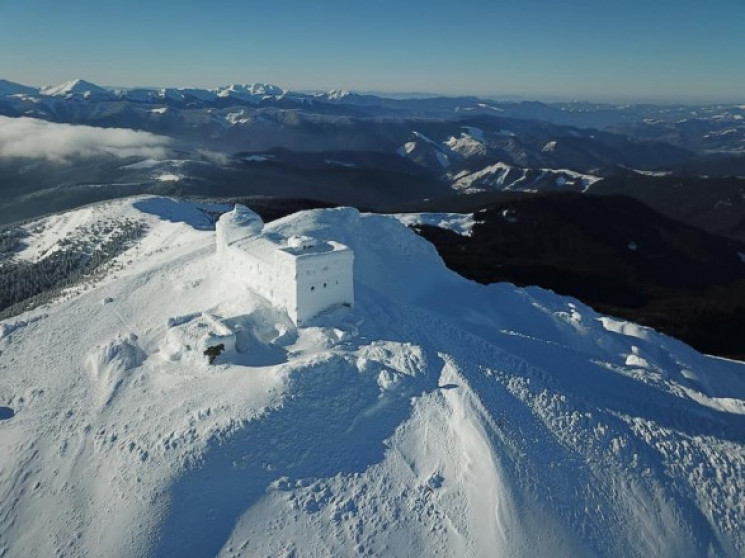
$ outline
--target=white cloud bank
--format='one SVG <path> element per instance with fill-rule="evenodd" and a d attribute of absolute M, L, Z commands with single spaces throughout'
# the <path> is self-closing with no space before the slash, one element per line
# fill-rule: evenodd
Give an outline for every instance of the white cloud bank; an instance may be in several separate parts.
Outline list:
<path fill-rule="evenodd" d="M 57 162 L 63 162 L 74 157 L 92 157 L 104 155 L 112 155 L 118 157 L 138 156 L 156 159 L 165 159 L 169 138 L 141 131 L 119 128 L 100 128 L 81 125 L 60 124 L 26 117 L 14 118 L 0 116 L 0 159 L 14 158 L 41 159 Z"/>

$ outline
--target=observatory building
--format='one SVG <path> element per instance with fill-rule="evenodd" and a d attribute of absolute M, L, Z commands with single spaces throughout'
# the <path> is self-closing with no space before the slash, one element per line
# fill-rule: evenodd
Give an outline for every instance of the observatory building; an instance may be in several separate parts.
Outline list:
<path fill-rule="evenodd" d="M 340 305 L 352 306 L 354 302 L 353 277 L 353 251 L 345 245 L 331 241 L 321 241 L 307 237 L 292 236 L 288 238 L 263 231 L 263 222 L 259 216 L 245 206 L 237 205 L 233 210 L 222 215 L 216 225 L 217 256 L 231 273 L 245 281 L 246 286 L 278 307 L 283 308 L 296 325 L 302 325 L 325 309 Z"/>

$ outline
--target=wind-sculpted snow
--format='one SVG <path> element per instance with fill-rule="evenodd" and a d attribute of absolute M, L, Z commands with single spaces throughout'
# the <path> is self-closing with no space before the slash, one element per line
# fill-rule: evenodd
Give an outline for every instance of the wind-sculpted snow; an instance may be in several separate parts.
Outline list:
<path fill-rule="evenodd" d="M 484 286 L 465 280 L 445 268 L 433 247 L 393 218 L 340 209 L 303 212 L 266 225 L 268 233 L 297 234 L 342 242 L 355 250 L 355 309 L 339 308 L 300 329 L 222 269 L 213 254 L 214 232 L 200 229 L 183 201 L 143 198 L 109 205 L 109 212 L 130 216 L 140 208 L 149 233 L 121 257 L 131 264 L 87 291 L 3 324 L 0 352 L 0 555 L 153 556 L 326 556 L 330 555 L 429 556 L 741 556 L 745 550 L 745 365 L 707 357 L 650 329 L 599 315 L 578 302 L 538 289 L 519 289 L 507 284 Z M 209 365 L 206 358 L 180 356 L 168 328 L 188 326 L 206 311 L 235 333 L 235 347 Z"/>

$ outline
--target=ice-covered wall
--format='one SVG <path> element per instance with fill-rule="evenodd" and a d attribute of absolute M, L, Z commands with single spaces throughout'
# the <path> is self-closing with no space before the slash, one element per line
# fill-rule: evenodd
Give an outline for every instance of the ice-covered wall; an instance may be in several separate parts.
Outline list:
<path fill-rule="evenodd" d="M 352 307 L 354 301 L 353 278 L 353 251 L 345 246 L 334 243 L 333 250 L 318 254 L 301 255 L 297 257 L 297 308 L 295 320 L 297 324 L 301 324 L 328 307 L 338 304 L 347 304 Z"/>
<path fill-rule="evenodd" d="M 354 305 L 353 272 L 353 251 L 342 244 L 303 237 L 282 238 L 262 233 L 263 224 L 258 216 L 243 206 L 236 206 L 235 210 L 222 216 L 217 224 L 217 254 L 230 272 L 245 280 L 248 287 L 274 304 L 286 310 L 289 316 L 297 325 L 301 325 L 325 309 L 342 304 L 350 306 Z"/>
<path fill-rule="evenodd" d="M 290 312 L 296 308 L 295 266 L 294 259 L 280 250 L 275 243 L 261 236 L 246 238 L 223 247 L 223 261 L 226 265 L 228 270 L 245 282 L 246 286 L 258 294 L 267 299 L 277 306 L 287 309 L 294 321 L 295 317 Z"/>
<path fill-rule="evenodd" d="M 262 232 L 264 224 L 260 216 L 245 206 L 240 204 L 236 204 L 233 210 L 222 215 L 216 224 L 217 252 L 219 257 L 223 257 L 223 248 L 228 245 L 242 239 L 260 234 Z"/>

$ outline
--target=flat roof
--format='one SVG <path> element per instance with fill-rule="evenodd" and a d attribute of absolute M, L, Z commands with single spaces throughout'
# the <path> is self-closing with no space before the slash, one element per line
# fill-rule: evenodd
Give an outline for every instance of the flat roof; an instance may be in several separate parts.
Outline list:
<path fill-rule="evenodd" d="M 350 248 L 340 243 L 332 241 L 316 241 L 313 245 L 309 247 L 284 245 L 280 247 L 280 250 L 296 257 L 317 255 L 334 252 L 350 251 Z"/>
<path fill-rule="evenodd" d="M 313 238 L 313 245 L 299 246 L 289 246 L 287 238 L 268 234 L 261 234 L 244 238 L 229 244 L 262 260 L 269 262 L 274 255 L 279 253 L 288 257 L 295 258 L 318 256 L 338 252 L 351 252 L 350 248 L 343 244 L 333 241 L 320 241 Z"/>

